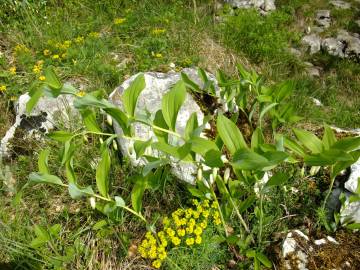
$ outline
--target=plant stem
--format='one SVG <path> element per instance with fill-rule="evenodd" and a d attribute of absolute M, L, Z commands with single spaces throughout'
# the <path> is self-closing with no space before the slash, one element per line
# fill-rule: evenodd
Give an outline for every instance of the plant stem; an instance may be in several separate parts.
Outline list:
<path fill-rule="evenodd" d="M 166 261 L 167 260 L 172 264 L 174 265 L 176 269 L 181 270 L 182 270 L 175 262 L 168 257 L 166 257 Z"/>
<path fill-rule="evenodd" d="M 220 205 L 217 198 L 215 193 L 211 185 L 209 184 L 212 197 L 213 197 L 216 202 L 217 206 L 220 216 L 221 220 L 225 233 L 225 234 L 227 238 L 229 236 L 227 230 L 225 221 L 223 217 L 222 211 L 221 210 Z"/>
<path fill-rule="evenodd" d="M 332 176 L 333 168 L 333 166 L 331 166 L 330 169 L 331 180 L 329 190 L 327 193 L 325 198 L 323 204 L 322 208 L 325 209 L 327 201 L 329 197 L 332 192 L 333 187 L 336 176 Z"/>
<path fill-rule="evenodd" d="M 258 244 L 261 245 L 262 234 L 263 224 L 263 195 L 261 190 L 260 192 L 260 210 L 259 227 L 258 240 Z"/>
<path fill-rule="evenodd" d="M 237 215 L 241 223 L 245 229 L 246 232 L 249 233 L 250 233 L 250 231 L 246 223 L 234 202 L 231 196 L 229 196 L 230 200 L 231 203 L 235 210 L 235 212 Z"/>

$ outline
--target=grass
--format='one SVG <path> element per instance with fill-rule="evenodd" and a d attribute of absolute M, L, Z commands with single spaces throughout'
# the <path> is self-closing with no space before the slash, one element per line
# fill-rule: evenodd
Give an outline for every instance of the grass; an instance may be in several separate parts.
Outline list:
<path fill-rule="evenodd" d="M 261 16 L 254 10 L 237 11 L 235 16 L 229 16 L 228 10 L 219 10 L 220 23 L 214 23 L 210 0 L 198 4 L 196 25 L 192 1 L 119 1 L 115 0 L 103 1 L 31 1 L 23 2 L 6 0 L 0 12 L 0 85 L 6 85 L 7 90 L 0 93 L 0 138 L 13 122 L 13 101 L 26 91 L 38 85 L 44 68 L 49 65 L 53 65 L 64 81 L 70 81 L 85 91 L 100 90 L 108 94 L 130 75 L 140 71 L 170 71 L 169 63 L 174 63 L 176 70 L 191 66 L 200 66 L 214 73 L 219 67 L 230 73 L 235 73 L 235 65 L 239 62 L 260 72 L 266 81 L 272 84 L 291 79 L 296 87 L 292 101 L 306 121 L 317 124 L 325 122 L 342 127 L 353 128 L 360 126 L 360 69 L 358 63 L 321 54 L 307 58 L 324 69 L 320 78 L 311 78 L 303 73 L 304 67 L 301 61 L 286 51 L 287 47 L 299 45 L 303 30 L 297 23 L 296 17 L 311 21 L 316 10 L 325 7 L 325 1 L 285 0 L 278 1 L 278 10 L 266 16 Z M 139 244 L 145 232 L 137 220 L 121 211 L 116 218 L 111 219 L 91 209 L 88 202 L 70 200 L 67 190 L 43 186 L 29 187 L 23 191 L 22 200 L 16 205 L 6 185 L 0 181 L 0 268 L 16 266 L 20 269 L 37 269 L 58 264 L 68 269 L 148 269 L 147 262 L 131 252 L 131 247 Z M 226 265 L 233 255 L 213 239 L 213 231 L 208 231 L 203 244 L 195 249 L 174 249 L 168 256 L 180 269 L 226 269 Z M 305 214 L 299 203 L 309 191 L 309 186 L 298 176 L 294 180 L 301 193 L 297 195 L 277 190 L 276 203 L 270 201 L 265 211 L 273 214 L 263 234 L 270 236 L 277 231 L 282 231 L 294 224 L 298 225 Z M 161 216 L 187 204 L 190 196 L 185 187 L 169 178 L 170 184 L 154 192 L 147 191 L 143 203 L 146 217 Z M 4 165 L 9 165 L 18 191 L 24 186 L 31 171 L 37 171 L 37 152 L 45 145 L 37 143 L 31 147 L 20 140 L 17 150 L 24 147 L 24 152 L 17 151 L 16 155 Z M 97 141 L 89 141 L 76 156 L 75 164 L 83 184 L 92 184 L 94 172 L 88 160 L 98 158 Z M 126 164 L 115 163 L 112 175 L 114 191 L 130 201 L 130 176 L 137 173 Z M 34 225 L 42 226 L 46 230 L 58 223 L 62 227 L 52 241 L 36 248 L 30 247 L 29 243 L 35 238 Z M 355 32 L 360 30 L 347 18 L 354 18 L 359 15 L 354 11 L 336 11 L 332 9 L 335 25 Z M 299 216 L 291 220 L 278 220 L 287 213 L 277 206 L 285 202 Z M 57 170 L 59 163 L 57 156 L 58 145 L 50 144 L 51 154 L 50 165 L 53 170 Z M 321 195 L 316 194 L 305 198 L 309 209 Z M 324 106 L 316 107 L 309 97 L 318 98 Z M 38 61 L 43 61 L 42 68 L 39 73 L 34 73 L 34 66 L 39 66 Z M 16 67 L 16 74 L 9 74 L 10 67 Z M 164 269 L 174 269 L 170 261 Z M 71 41 L 69 48 L 63 48 L 66 41 Z M 45 50 L 51 51 L 51 55 L 44 55 Z M 16 45 L 25 45 L 17 50 Z M 117 24 L 119 18 L 125 20 Z"/>

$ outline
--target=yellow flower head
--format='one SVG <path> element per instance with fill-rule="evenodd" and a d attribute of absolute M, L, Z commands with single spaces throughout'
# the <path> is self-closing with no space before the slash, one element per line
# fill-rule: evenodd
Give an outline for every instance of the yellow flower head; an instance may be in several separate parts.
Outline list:
<path fill-rule="evenodd" d="M 76 94 L 78 97 L 82 97 L 85 96 L 86 92 L 84 91 L 80 91 Z"/>
<path fill-rule="evenodd" d="M 188 246 L 189 246 L 193 245 L 195 241 L 194 238 L 190 237 L 192 238 L 185 239 L 187 240 L 185 241 Z"/>
<path fill-rule="evenodd" d="M 56 60 L 60 58 L 61 57 L 57 54 L 56 54 L 52 56 L 52 59 Z"/>
<path fill-rule="evenodd" d="M 34 64 L 33 71 L 36 75 L 37 74 L 41 72 L 41 66 L 35 65 Z"/>
<path fill-rule="evenodd" d="M 5 92 L 7 89 L 6 85 L 1 85 L 0 88 L 0 92 Z"/>
<path fill-rule="evenodd" d="M 123 24 L 126 20 L 125 18 L 115 18 L 114 20 L 114 24 L 117 25 Z"/>
<path fill-rule="evenodd" d="M 43 52 L 44 56 L 48 56 L 51 55 L 51 51 L 47 49 L 46 48 Z"/>
<path fill-rule="evenodd" d="M 84 37 L 80 36 L 79 35 L 76 39 L 75 37 L 75 42 L 79 44 L 84 42 Z"/>
<path fill-rule="evenodd" d="M 29 48 L 25 47 L 27 46 L 23 44 L 17 44 L 14 49 L 15 53 L 25 53 L 30 51 Z"/>
<path fill-rule="evenodd" d="M 68 48 L 71 46 L 72 42 L 70 40 L 66 40 L 65 42 L 64 40 L 63 47 Z"/>
<path fill-rule="evenodd" d="M 194 231 L 194 234 L 198 236 L 201 235 L 203 231 L 201 227 L 197 226 Z"/>
<path fill-rule="evenodd" d="M 94 38 L 99 38 L 100 34 L 97 32 L 92 32 L 88 34 L 89 37 Z"/>
<path fill-rule="evenodd" d="M 44 76 L 40 76 L 39 79 L 41 81 L 43 81 L 47 78 Z"/>
<path fill-rule="evenodd" d="M 16 73 L 16 67 L 11 67 L 10 69 L 9 67 L 9 71 L 11 75 L 15 75 Z"/>
<path fill-rule="evenodd" d="M 168 228 L 167 227 L 166 232 L 170 237 L 173 237 L 175 235 L 175 231 L 170 228 Z"/>
<path fill-rule="evenodd" d="M 152 264 L 152 265 L 154 268 L 159 269 L 161 266 L 161 261 L 159 258 L 158 260 L 154 260 Z"/>
<path fill-rule="evenodd" d="M 158 35 L 162 34 L 166 32 L 166 30 L 162 28 L 156 28 L 152 30 L 152 34 L 157 35 Z"/>
<path fill-rule="evenodd" d="M 160 53 L 156 53 L 155 56 L 157 58 L 162 58 L 164 56 Z"/>
<path fill-rule="evenodd" d="M 61 56 L 61 58 L 66 58 L 67 56 L 66 52 L 65 54 L 64 52 Z"/>
<path fill-rule="evenodd" d="M 195 240 L 196 245 L 197 244 L 201 244 L 202 240 L 201 236 L 197 236 Z"/>
<path fill-rule="evenodd" d="M 17 97 L 15 96 L 11 96 L 10 99 L 12 101 L 16 101 L 17 99 Z"/>
<path fill-rule="evenodd" d="M 181 237 L 185 236 L 185 232 L 186 234 L 185 229 L 178 229 L 177 232 L 178 236 Z"/>
<path fill-rule="evenodd" d="M 176 237 L 172 237 L 171 239 L 172 243 L 176 246 L 180 245 L 181 241 L 180 238 L 179 238 L 175 236 Z"/>

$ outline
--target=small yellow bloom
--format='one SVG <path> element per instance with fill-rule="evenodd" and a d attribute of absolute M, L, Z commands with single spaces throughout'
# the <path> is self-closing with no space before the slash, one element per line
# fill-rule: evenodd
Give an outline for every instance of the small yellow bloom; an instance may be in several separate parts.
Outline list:
<path fill-rule="evenodd" d="M 152 34 L 157 35 L 162 34 L 166 32 L 166 30 L 162 28 L 156 28 L 152 30 Z"/>
<path fill-rule="evenodd" d="M 203 231 L 201 227 L 197 226 L 194 231 L 194 234 L 198 236 L 201 235 Z"/>
<path fill-rule="evenodd" d="M 189 246 L 193 245 L 195 241 L 194 238 L 190 237 L 192 238 L 185 239 L 187 240 L 185 241 L 188 246 Z"/>
<path fill-rule="evenodd" d="M 186 234 L 185 229 L 178 229 L 177 232 L 178 236 L 182 237 L 185 236 L 185 232 Z"/>
<path fill-rule="evenodd" d="M 65 54 L 64 52 L 61 56 L 61 58 L 66 58 L 67 56 L 66 52 Z"/>
<path fill-rule="evenodd" d="M 51 55 L 51 51 L 47 49 L 46 48 L 43 52 L 44 56 L 48 56 Z"/>
<path fill-rule="evenodd" d="M 196 245 L 197 244 L 201 244 L 202 240 L 201 236 L 197 236 L 195 240 Z"/>
<path fill-rule="evenodd" d="M 170 237 L 173 237 L 175 235 L 175 231 L 170 228 L 168 228 L 167 227 L 166 232 Z"/>
<path fill-rule="evenodd" d="M 15 96 L 11 96 L 10 99 L 12 101 L 16 101 L 17 99 L 17 97 Z"/>
<path fill-rule="evenodd" d="M 43 81 L 47 78 L 44 76 L 40 76 L 39 79 L 41 81 Z"/>
<path fill-rule="evenodd" d="M 124 18 L 115 18 L 114 23 L 116 25 L 122 24 L 127 20 Z"/>
<path fill-rule="evenodd" d="M 180 245 L 181 241 L 180 238 L 179 238 L 175 236 L 176 237 L 172 237 L 171 239 L 172 243 L 176 246 Z"/>
<path fill-rule="evenodd" d="M 158 258 L 161 260 L 163 260 L 167 257 L 167 253 L 164 251 L 158 254 Z"/>
<path fill-rule="evenodd" d="M 6 85 L 1 85 L 0 88 L 0 92 L 5 92 L 7 89 Z"/>
<path fill-rule="evenodd" d="M 55 60 L 59 59 L 61 57 L 57 54 L 55 55 L 54 55 L 51 57 Z"/>
<path fill-rule="evenodd" d="M 79 44 L 84 42 L 84 37 L 80 36 L 79 35 L 76 39 L 75 37 L 75 42 Z"/>
<path fill-rule="evenodd" d="M 153 261 L 152 266 L 157 269 L 159 269 L 161 266 L 161 260 L 158 259 L 158 260 Z"/>
<path fill-rule="evenodd" d="M 90 37 L 95 38 L 99 38 L 100 34 L 97 32 L 92 32 L 87 35 Z"/>
<path fill-rule="evenodd" d="M 68 48 L 71 46 L 72 42 L 70 40 L 66 40 L 65 42 L 64 40 L 63 47 Z"/>
<path fill-rule="evenodd" d="M 157 58 L 162 58 L 164 56 L 160 53 L 156 53 L 155 56 Z"/>
<path fill-rule="evenodd" d="M 86 92 L 84 91 L 80 91 L 76 94 L 78 97 L 82 97 L 85 96 Z"/>
<path fill-rule="evenodd" d="M 9 71 L 11 75 L 15 75 L 16 73 L 16 67 L 11 67 L 10 69 L 9 67 Z"/>

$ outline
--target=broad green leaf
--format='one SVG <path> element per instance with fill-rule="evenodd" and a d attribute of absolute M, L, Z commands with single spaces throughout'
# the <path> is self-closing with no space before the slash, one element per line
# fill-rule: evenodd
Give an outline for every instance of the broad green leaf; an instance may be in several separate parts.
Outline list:
<path fill-rule="evenodd" d="M 186 86 L 187 87 L 193 91 L 199 93 L 201 93 L 202 92 L 199 86 L 188 77 L 187 74 L 182 72 L 181 75 L 181 77 Z"/>
<path fill-rule="evenodd" d="M 35 234 L 37 237 L 31 241 L 30 246 L 34 248 L 38 248 L 44 245 L 45 244 L 49 241 L 50 241 L 50 236 L 49 234 L 45 229 L 38 225 L 34 225 L 34 230 Z"/>
<path fill-rule="evenodd" d="M 88 196 L 92 196 L 95 194 L 91 187 L 92 186 L 85 187 L 87 188 L 82 188 L 78 187 L 75 183 L 70 183 L 68 187 L 69 195 L 70 193 L 71 198 L 75 199 L 79 199 Z"/>
<path fill-rule="evenodd" d="M 298 155 L 302 157 L 304 157 L 306 154 L 306 152 L 304 148 L 296 142 L 290 139 L 291 138 L 284 137 L 284 146 L 292 151 Z"/>
<path fill-rule="evenodd" d="M 360 223 L 354 223 L 346 225 L 346 228 L 353 230 L 359 230 L 360 228 Z"/>
<path fill-rule="evenodd" d="M 153 148 L 159 150 L 176 158 L 179 159 L 191 160 L 191 156 L 189 155 L 188 154 L 191 149 L 191 144 L 184 144 L 187 146 L 184 148 L 182 148 L 178 146 L 173 146 L 166 143 L 160 142 L 155 142 L 157 143 L 153 143 L 152 146 Z M 184 150 L 187 150 L 186 156 L 184 152 Z"/>
<path fill-rule="evenodd" d="M 135 140 L 134 144 L 134 148 L 136 155 L 137 158 L 141 157 L 145 152 L 146 148 L 150 146 L 152 142 L 152 141 L 151 137 L 148 141 L 143 141 Z"/>
<path fill-rule="evenodd" d="M 39 172 L 45 174 L 50 174 L 48 167 L 48 157 L 50 153 L 50 151 L 49 149 L 45 149 L 41 151 L 39 155 L 38 164 Z"/>
<path fill-rule="evenodd" d="M 314 166 L 323 166 L 332 165 L 339 161 L 342 162 L 346 162 L 348 161 L 352 162 L 354 161 L 352 155 L 349 154 L 343 151 L 336 149 L 330 149 L 318 154 L 312 155 L 308 155 L 304 157 L 304 161 L 307 165 Z"/>
<path fill-rule="evenodd" d="M 135 110 L 138 98 L 141 92 L 145 87 L 145 79 L 144 74 L 139 74 L 125 91 L 123 92 L 122 99 L 124 106 L 125 110 L 128 114 L 130 117 L 134 117 L 135 113 Z"/>
<path fill-rule="evenodd" d="M 102 153 L 102 157 L 101 161 L 100 161 L 96 171 L 96 181 L 97 187 L 101 195 L 105 197 L 108 197 L 109 187 L 109 178 L 108 178 L 110 170 L 111 162 L 110 156 L 109 152 L 107 148 L 105 148 Z"/>
<path fill-rule="evenodd" d="M 224 166 L 224 164 L 221 158 L 222 154 L 222 152 L 218 150 L 211 150 L 207 152 L 206 153 L 204 157 L 204 161 L 205 165 L 206 165 L 212 168 L 216 168 L 214 167 L 220 168 Z"/>
<path fill-rule="evenodd" d="M 273 165 L 279 164 L 280 163 L 287 159 L 289 156 L 290 155 L 285 152 L 281 151 L 268 151 L 263 154 L 264 157 L 268 159 L 270 166 Z"/>
<path fill-rule="evenodd" d="M 161 159 L 157 159 L 159 160 L 156 160 L 149 162 L 143 167 L 142 174 L 144 176 L 148 175 L 152 170 L 157 168 L 166 164 L 166 161 Z"/>
<path fill-rule="evenodd" d="M 45 77 L 45 81 L 44 81 L 47 85 L 53 89 L 58 90 L 59 90 L 62 88 L 62 84 L 56 74 L 53 69 L 54 68 L 50 66 L 47 69 L 46 68 L 44 73 Z"/>
<path fill-rule="evenodd" d="M 234 168 L 241 170 L 262 170 L 268 166 L 269 166 L 269 160 L 264 157 L 254 152 L 247 150 L 241 150 L 237 151 L 233 158 L 235 160 L 231 163 Z"/>
<path fill-rule="evenodd" d="M 184 136 L 187 140 L 191 138 L 193 134 L 193 133 L 199 125 L 198 124 L 197 115 L 194 111 L 194 113 L 192 113 L 188 120 L 185 128 L 185 132 Z"/>
<path fill-rule="evenodd" d="M 271 262 L 264 254 L 260 252 L 256 252 L 256 257 L 265 267 L 270 268 L 272 267 L 272 263 Z"/>
<path fill-rule="evenodd" d="M 162 113 L 165 121 L 172 131 L 175 131 L 176 122 L 178 113 L 181 107 L 185 100 L 186 96 L 186 91 L 185 84 L 180 80 L 172 89 L 163 96 L 162 103 Z"/>
<path fill-rule="evenodd" d="M 276 87 L 275 92 L 276 100 L 279 102 L 283 101 L 285 99 L 290 96 L 294 88 L 294 84 L 293 81 L 287 81 Z"/>
<path fill-rule="evenodd" d="M 71 139 L 74 135 L 74 134 L 69 132 L 63 131 L 54 131 L 50 133 L 46 136 L 50 137 L 50 138 L 60 142 L 65 142 Z"/>
<path fill-rule="evenodd" d="M 262 109 L 260 113 L 259 119 L 259 123 L 260 122 L 266 113 L 273 108 L 279 104 L 277 103 L 272 103 L 270 104 L 269 104 Z"/>
<path fill-rule="evenodd" d="M 39 100 L 43 95 L 44 90 L 42 89 L 44 88 L 39 88 L 31 95 L 30 99 L 26 104 L 26 112 L 29 113 L 31 112 L 36 105 Z"/>
<path fill-rule="evenodd" d="M 202 155 L 203 157 L 208 151 L 212 150 L 216 150 L 215 151 L 219 150 L 215 142 L 211 141 L 211 140 L 199 137 L 194 137 L 188 142 L 191 143 L 191 150 L 198 154 Z"/>
<path fill-rule="evenodd" d="M 73 166 L 73 157 L 69 158 L 65 163 L 65 170 L 67 178 L 69 183 L 76 183 L 76 177 Z"/>
<path fill-rule="evenodd" d="M 108 101 L 107 100 L 96 97 L 95 96 L 90 94 L 86 94 L 85 96 L 81 97 L 77 97 L 74 102 L 74 107 L 78 109 L 85 109 L 89 107 L 102 108 L 102 109 L 109 108 L 114 108 L 114 105 Z"/>
<path fill-rule="evenodd" d="M 248 196 L 245 200 L 240 203 L 238 209 L 240 213 L 241 213 L 245 212 L 248 208 L 252 206 L 256 199 L 256 196 L 255 195 L 251 195 L 249 196 Z"/>
<path fill-rule="evenodd" d="M 290 176 L 285 173 L 279 172 L 277 173 L 271 177 L 265 185 L 265 187 L 278 186 L 280 186 L 284 184 L 290 177 Z"/>
<path fill-rule="evenodd" d="M 332 148 L 334 148 L 347 152 L 353 151 L 359 149 L 360 149 L 360 136 L 358 137 L 350 137 L 344 138 L 338 141 L 332 145 Z"/>
<path fill-rule="evenodd" d="M 153 120 L 154 125 L 163 129 L 168 130 L 169 128 L 164 118 L 161 110 L 158 110 L 155 115 L 154 122 Z M 168 133 L 157 129 L 153 129 L 153 131 L 157 137 L 158 141 L 160 142 L 167 143 L 168 141 Z"/>
<path fill-rule="evenodd" d="M 298 140 L 307 148 L 314 154 L 322 152 L 323 148 L 323 144 L 322 142 L 317 136 L 310 132 L 305 130 L 302 130 L 294 128 L 293 130 Z"/>
<path fill-rule="evenodd" d="M 93 110 L 89 109 L 81 109 L 83 110 L 79 110 L 83 120 L 83 122 L 86 127 L 89 131 L 96 132 L 101 132 L 101 130 L 98 125 L 96 119 L 96 114 Z"/>
<path fill-rule="evenodd" d="M 263 135 L 262 130 L 261 128 L 257 127 L 253 133 L 252 135 L 251 144 L 251 148 L 254 149 L 258 148 L 259 146 L 260 145 L 264 143 L 264 139 Z"/>
<path fill-rule="evenodd" d="M 230 152 L 232 154 L 241 149 L 246 149 L 247 145 L 240 131 L 236 125 L 236 124 L 224 116 L 223 115 L 219 115 L 217 119 L 217 130 L 220 137 Z"/>
<path fill-rule="evenodd" d="M 137 182 L 135 184 L 132 190 L 131 195 L 132 206 L 133 208 L 136 212 L 140 212 L 142 207 L 142 200 L 143 196 L 146 186 L 146 184 L 143 178 L 139 178 Z"/>
<path fill-rule="evenodd" d="M 55 184 L 64 186 L 64 185 L 60 178 L 54 175 L 47 174 L 43 173 L 38 173 L 34 172 L 29 175 L 29 179 L 31 182 L 40 183 L 44 183 Z"/>
<path fill-rule="evenodd" d="M 131 136 L 131 131 L 129 125 L 129 120 L 125 113 L 120 110 L 121 109 L 115 108 L 104 108 L 103 110 L 108 114 L 118 123 L 122 130 L 125 136 Z"/>
<path fill-rule="evenodd" d="M 322 140 L 325 150 L 329 150 L 332 146 L 337 140 L 333 131 L 328 125 L 324 125 L 324 134 Z"/>

